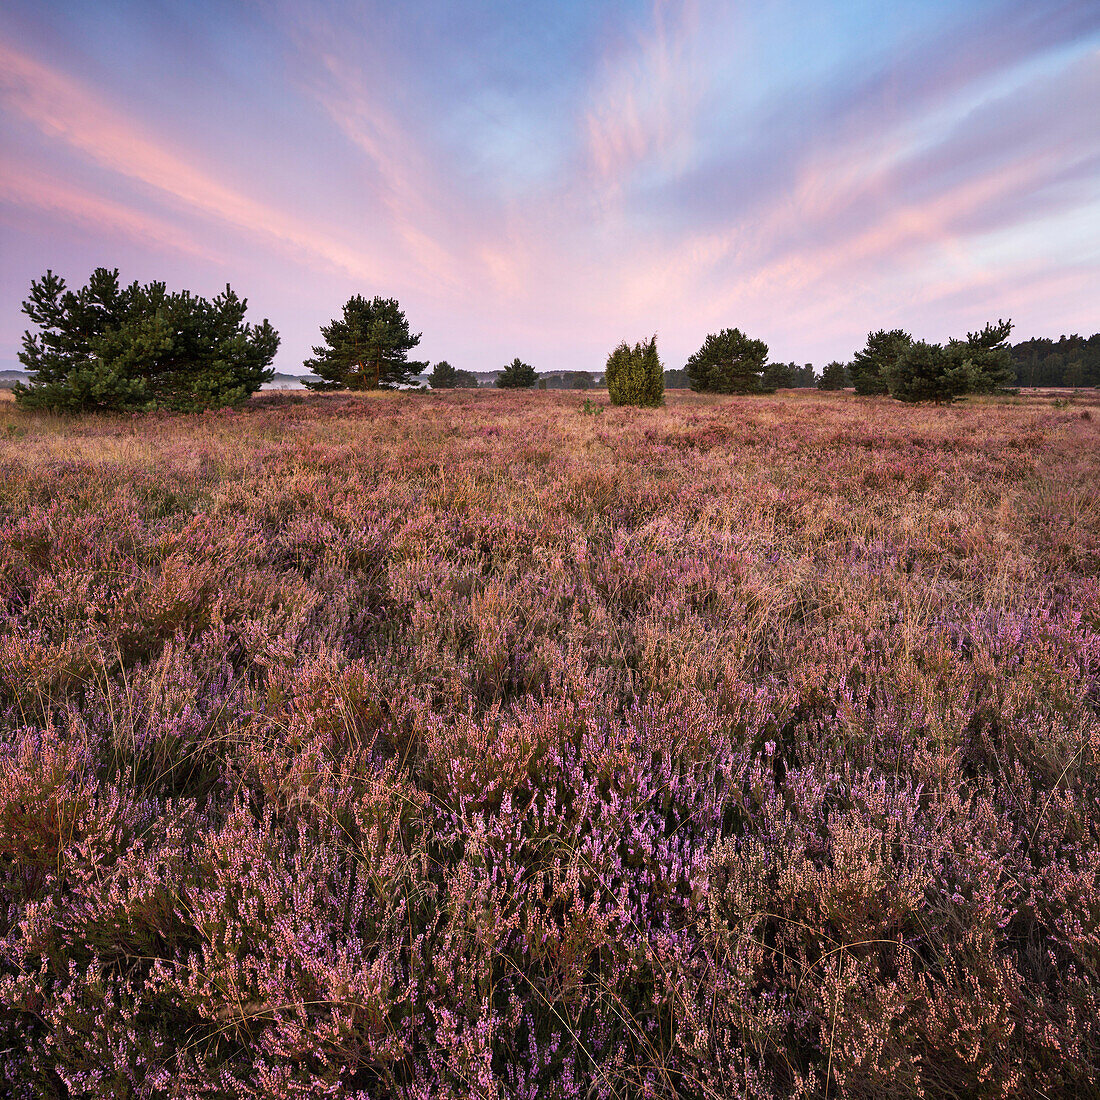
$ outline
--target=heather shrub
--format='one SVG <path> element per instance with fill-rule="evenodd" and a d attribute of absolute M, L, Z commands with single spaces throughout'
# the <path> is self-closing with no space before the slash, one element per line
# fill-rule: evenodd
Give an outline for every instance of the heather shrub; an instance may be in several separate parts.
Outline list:
<path fill-rule="evenodd" d="M 387 395 L 260 398 L 244 410 L 190 417 L 68 419 L 13 412 L 25 435 L 0 442 L 0 1093 L 17 1097 L 736 1097 L 1095 1096 L 1100 1094 L 1100 718 L 1100 604 L 1097 422 L 1032 398 L 959 407 L 843 402 L 807 390 L 745 404 L 675 392 L 661 418 L 577 416 L 576 399 L 455 391 L 413 404 Z"/>

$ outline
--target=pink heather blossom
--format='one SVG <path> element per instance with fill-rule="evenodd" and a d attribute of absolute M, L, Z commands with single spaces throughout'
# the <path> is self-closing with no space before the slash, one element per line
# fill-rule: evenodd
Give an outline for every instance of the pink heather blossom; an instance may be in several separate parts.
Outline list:
<path fill-rule="evenodd" d="M 15 1097 L 512 1098 L 1081 1097 L 1100 1090 L 1100 425 L 1042 397 L 928 409 L 834 393 L 722 399 L 670 392 L 665 410 L 611 409 L 586 417 L 572 395 L 452 392 L 443 396 L 263 397 L 231 416 L 63 419 L 0 409 L 21 431 L 0 434 L 0 1092 Z"/>

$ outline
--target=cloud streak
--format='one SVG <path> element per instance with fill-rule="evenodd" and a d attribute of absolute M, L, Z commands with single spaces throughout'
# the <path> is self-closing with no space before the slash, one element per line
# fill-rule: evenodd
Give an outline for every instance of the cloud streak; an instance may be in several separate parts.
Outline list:
<path fill-rule="evenodd" d="M 371 278 L 377 271 L 360 251 L 348 248 L 292 214 L 267 206 L 219 181 L 187 158 L 148 137 L 130 120 L 113 110 L 89 88 L 0 40 L 0 100 L 6 112 L 17 114 L 50 137 L 118 174 L 141 183 L 182 206 L 279 245 L 300 261 L 333 267 L 356 277 Z"/>
<path fill-rule="evenodd" d="M 151 244 L 214 263 L 225 263 L 224 255 L 206 247 L 191 234 L 163 220 L 147 215 L 127 204 L 98 196 L 64 182 L 41 170 L 29 169 L 6 158 L 0 158 L 0 201 L 27 211 L 35 211 L 48 219 L 57 219 L 100 232 L 106 231 L 145 245 Z"/>

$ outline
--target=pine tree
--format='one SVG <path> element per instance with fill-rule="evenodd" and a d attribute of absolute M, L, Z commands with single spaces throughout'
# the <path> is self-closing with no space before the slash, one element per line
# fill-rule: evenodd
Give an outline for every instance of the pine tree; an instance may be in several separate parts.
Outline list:
<path fill-rule="evenodd" d="M 770 392 L 780 389 L 795 388 L 795 365 L 786 363 L 774 363 L 768 362 L 764 369 L 761 384 L 763 389 Z"/>
<path fill-rule="evenodd" d="M 982 393 L 1003 392 L 1014 384 L 1016 372 L 1007 341 L 1012 329 L 1011 321 L 999 320 L 996 325 L 987 323 L 981 331 L 968 333 L 966 341 L 950 340 L 946 349 L 957 361 L 968 363 L 971 377 L 970 386 L 971 392 Z"/>
<path fill-rule="evenodd" d="M 827 363 L 817 384 L 819 390 L 840 390 L 845 388 L 849 385 L 848 370 L 847 365 L 838 361 Z"/>
<path fill-rule="evenodd" d="M 98 268 L 80 291 L 66 291 L 64 280 L 48 271 L 42 280 L 33 282 L 23 310 L 42 331 L 25 333 L 20 360 L 32 372 L 31 384 L 14 386 L 16 399 L 22 406 L 63 411 L 167 409 L 184 412 L 238 404 L 273 375 L 269 368 L 280 340 L 267 319 L 256 327 L 243 322 L 248 303 L 229 288 L 211 301 L 185 292 L 168 293 L 163 281 L 120 288 L 118 271 Z"/>
<path fill-rule="evenodd" d="M 429 383 L 432 389 L 438 389 L 455 388 L 458 384 L 459 372 L 450 364 L 446 361 L 440 361 L 435 364 L 429 378 Z"/>
<path fill-rule="evenodd" d="M 699 392 L 734 393 L 764 393 L 761 380 L 768 354 L 768 345 L 763 341 L 750 338 L 735 328 L 708 335 L 702 347 L 689 358 L 685 366 L 692 390 Z"/>
<path fill-rule="evenodd" d="M 420 343 L 421 334 L 411 335 L 407 320 L 397 301 L 376 296 L 369 301 L 357 294 L 344 305 L 342 317 L 320 328 L 326 344 L 313 347 L 314 358 L 307 359 L 304 365 L 318 377 L 318 381 L 306 380 L 305 385 L 314 390 L 391 388 L 411 382 L 428 364 L 408 360 L 408 353 Z"/>
<path fill-rule="evenodd" d="M 646 341 L 637 343 L 632 347 L 625 341 L 610 353 L 605 370 L 605 379 L 612 405 L 631 405 L 645 407 L 658 407 L 664 403 L 664 377 L 656 346 L 656 335 Z"/>
<path fill-rule="evenodd" d="M 938 405 L 952 402 L 967 393 L 970 387 L 971 375 L 969 364 L 941 345 L 918 341 L 912 343 L 883 373 L 891 397 L 906 402 L 931 401 Z"/>
<path fill-rule="evenodd" d="M 850 375 L 857 394 L 866 395 L 877 395 L 888 393 L 885 373 L 912 341 L 910 335 L 902 329 L 882 330 L 868 334 L 867 343 L 864 349 L 855 353 L 849 368 Z"/>
<path fill-rule="evenodd" d="M 495 383 L 498 388 L 531 388 L 535 386 L 538 380 L 535 368 L 523 362 L 517 356 L 498 376 Z"/>

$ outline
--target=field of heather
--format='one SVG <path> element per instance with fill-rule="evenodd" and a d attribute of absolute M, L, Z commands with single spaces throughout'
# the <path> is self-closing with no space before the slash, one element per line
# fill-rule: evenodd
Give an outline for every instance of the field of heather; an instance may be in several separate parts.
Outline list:
<path fill-rule="evenodd" d="M 1100 398 L 1009 398 L 934 409 L 811 391 L 741 399 L 672 393 L 664 410 L 586 409 L 577 394 L 455 392 L 434 396 L 258 397 L 244 410 L 199 416 L 65 419 L 0 408 L 0 1092 L 14 1097 L 667 1098 L 1097 1097 L 1100 1077 Z"/>

